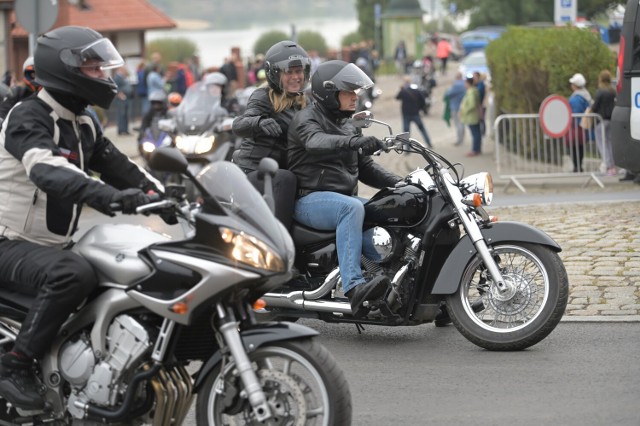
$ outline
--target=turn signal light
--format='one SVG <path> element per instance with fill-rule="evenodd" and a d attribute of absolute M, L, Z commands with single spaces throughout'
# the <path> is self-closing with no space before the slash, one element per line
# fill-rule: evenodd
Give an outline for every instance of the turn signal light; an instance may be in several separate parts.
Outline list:
<path fill-rule="evenodd" d="M 175 313 L 179 315 L 183 315 L 187 313 L 189 309 L 187 304 L 183 302 L 176 302 L 171 308 L 171 310 Z"/>
<path fill-rule="evenodd" d="M 480 194 L 478 193 L 473 193 L 466 196 L 461 200 L 463 204 L 475 207 L 480 207 L 482 204 L 482 198 Z"/>
<path fill-rule="evenodd" d="M 253 304 L 253 308 L 256 312 L 257 311 L 264 309 L 266 306 L 267 305 L 265 300 L 263 299 L 257 299 Z"/>

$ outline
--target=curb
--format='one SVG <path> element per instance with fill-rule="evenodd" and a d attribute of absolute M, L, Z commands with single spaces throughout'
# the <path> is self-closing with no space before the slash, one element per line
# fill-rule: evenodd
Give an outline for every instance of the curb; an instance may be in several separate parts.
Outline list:
<path fill-rule="evenodd" d="M 600 322 L 613 323 L 635 323 L 640 322 L 640 315 L 630 315 L 608 316 L 566 316 L 566 315 L 561 318 L 561 322 L 572 323 L 596 323 Z"/>

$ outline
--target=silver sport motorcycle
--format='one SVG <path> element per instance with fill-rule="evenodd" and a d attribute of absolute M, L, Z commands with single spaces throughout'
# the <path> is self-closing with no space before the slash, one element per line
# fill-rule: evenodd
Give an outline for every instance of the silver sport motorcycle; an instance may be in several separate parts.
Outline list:
<path fill-rule="evenodd" d="M 127 224 L 103 224 L 92 227 L 71 249 L 91 262 L 99 279 L 99 289 L 65 321 L 48 353 L 33 366 L 46 404 L 42 411 L 26 411 L 0 399 L 0 424 L 89 424 L 118 423 L 165 425 L 182 424 L 194 400 L 197 425 L 349 425 L 351 421 L 351 398 L 346 378 L 329 352 L 315 340 L 317 332 L 301 325 L 280 322 L 258 323 L 253 309 L 260 307 L 260 296 L 290 280 L 294 251 L 290 236 L 238 167 L 222 161 L 208 165 L 193 182 L 204 196 L 196 209 L 184 199 L 184 187 L 168 187 L 164 199 L 138 208 L 138 213 L 178 214 L 189 237 L 178 241 L 140 226 Z M 0 348 L 10 351 L 32 299 L 0 286 Z M 174 148 L 159 148 L 149 161 L 156 170 L 188 174 L 186 158 Z M 265 163 L 275 171 L 278 165 Z"/>

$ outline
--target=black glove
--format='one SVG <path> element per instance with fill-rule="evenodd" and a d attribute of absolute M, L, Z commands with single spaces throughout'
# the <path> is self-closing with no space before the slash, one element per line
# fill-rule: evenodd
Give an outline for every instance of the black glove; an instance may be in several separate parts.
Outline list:
<path fill-rule="evenodd" d="M 265 135 L 274 137 L 282 134 L 282 129 L 275 119 L 269 118 L 264 118 L 259 121 L 259 126 L 261 130 Z"/>
<path fill-rule="evenodd" d="M 141 190 L 136 188 L 130 188 L 125 190 L 120 191 L 113 196 L 111 200 L 112 203 L 119 202 L 122 206 L 122 212 L 125 214 L 136 214 L 136 208 L 142 205 L 150 203 L 150 197 Z"/>
<path fill-rule="evenodd" d="M 384 143 L 377 138 L 373 136 L 360 136 L 351 139 L 349 143 L 349 148 L 365 155 L 371 155 L 377 151 L 382 150 L 386 151 L 386 147 Z"/>
<path fill-rule="evenodd" d="M 172 208 L 167 208 L 167 209 L 160 210 L 159 215 L 165 223 L 169 225 L 173 225 L 178 223 L 178 220 L 174 209 Z"/>

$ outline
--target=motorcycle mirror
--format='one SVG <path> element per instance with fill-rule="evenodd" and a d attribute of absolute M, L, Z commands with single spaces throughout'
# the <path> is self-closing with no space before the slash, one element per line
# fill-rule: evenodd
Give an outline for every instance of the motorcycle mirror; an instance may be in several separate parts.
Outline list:
<path fill-rule="evenodd" d="M 185 157 L 177 148 L 169 147 L 158 147 L 151 155 L 149 159 L 149 167 L 157 171 L 175 173 L 184 173 L 187 171 L 188 163 Z"/>
<path fill-rule="evenodd" d="M 163 131 L 171 133 L 175 131 L 175 126 L 176 128 L 174 121 L 171 119 L 162 119 L 158 121 L 158 128 Z"/>
<path fill-rule="evenodd" d="M 279 168 L 277 161 L 273 159 L 268 157 L 263 157 L 258 166 L 258 179 L 264 179 L 264 190 L 263 197 L 265 201 L 270 209 L 272 213 L 275 213 L 275 203 L 274 199 L 273 192 L 272 180 L 276 173 Z"/>
<path fill-rule="evenodd" d="M 361 111 L 354 114 L 351 119 L 353 125 L 357 128 L 367 128 L 371 126 L 373 117 L 373 112 L 366 110 L 365 111 Z"/>

